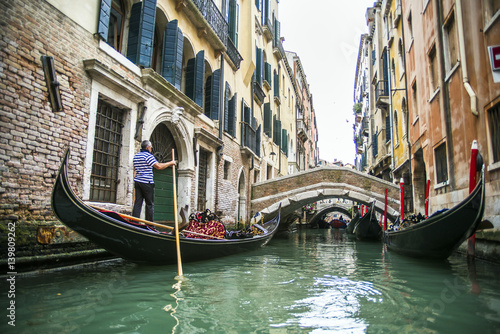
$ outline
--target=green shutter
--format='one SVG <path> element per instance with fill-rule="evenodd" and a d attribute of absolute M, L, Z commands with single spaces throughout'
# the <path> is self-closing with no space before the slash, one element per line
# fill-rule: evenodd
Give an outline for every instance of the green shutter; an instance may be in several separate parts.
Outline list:
<path fill-rule="evenodd" d="M 274 76 L 274 95 L 275 97 L 279 97 L 279 76 L 280 75 L 276 74 Z"/>
<path fill-rule="evenodd" d="M 183 34 L 180 28 L 178 28 L 178 20 L 173 20 L 168 22 L 164 33 L 162 63 L 161 75 L 178 89 L 180 90 L 180 86 L 182 73 L 183 37 Z"/>
<path fill-rule="evenodd" d="M 269 137 L 271 137 L 272 131 L 272 113 L 270 104 L 269 102 L 264 104 L 264 133 Z"/>
<path fill-rule="evenodd" d="M 200 106 L 202 106 L 203 100 L 204 73 L 204 52 L 202 49 L 196 56 L 196 57 L 188 60 L 186 68 L 186 81 L 185 94 Z"/>
<path fill-rule="evenodd" d="M 218 120 L 219 108 L 219 102 L 220 80 L 220 69 L 217 69 L 207 80 L 205 91 L 205 115 L 206 115 L 213 120 Z"/>
<path fill-rule="evenodd" d="M 237 103 L 238 99 L 237 98 L 237 94 L 234 94 L 233 98 L 230 100 L 229 107 L 228 116 L 229 114 L 228 125 L 228 133 L 233 137 L 237 136 L 236 135 L 237 115 Z"/>
<path fill-rule="evenodd" d="M 129 34 L 127 50 L 127 56 L 134 64 L 146 67 L 151 67 L 152 56 L 154 36 L 156 5 L 156 0 L 144 0 L 141 2 L 136 3 L 132 6 L 131 17 L 129 23 Z"/>
<path fill-rule="evenodd" d="M 111 0 L 101 0 L 100 10 L 99 17 L 97 32 L 103 40 L 107 42 L 108 41 L 109 25 L 111 9 Z"/>
<path fill-rule="evenodd" d="M 261 85 L 262 87 L 262 49 L 256 47 L 256 62 L 255 77 L 255 81 Z"/>
<path fill-rule="evenodd" d="M 228 132 L 229 128 L 229 93 L 230 93 L 229 89 L 229 85 L 226 81 L 225 85 L 224 100 L 224 131 Z"/>

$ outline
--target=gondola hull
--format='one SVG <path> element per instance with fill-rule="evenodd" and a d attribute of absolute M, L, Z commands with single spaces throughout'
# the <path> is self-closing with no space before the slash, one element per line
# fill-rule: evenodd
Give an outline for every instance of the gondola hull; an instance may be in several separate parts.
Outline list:
<path fill-rule="evenodd" d="M 120 257 L 135 263 L 162 264 L 175 264 L 177 260 L 175 235 L 167 233 L 160 233 L 132 225 L 110 217 L 87 205 L 74 193 L 70 186 L 67 175 L 68 151 L 65 156 L 54 186 L 52 194 L 52 210 L 61 222 L 82 235 L 95 244 Z M 279 210 L 276 217 L 261 225 L 268 231 L 264 234 L 242 239 L 197 239 L 180 237 L 180 244 L 182 262 L 201 261 L 253 250 L 263 246 L 270 241 L 278 228 L 280 217 Z"/>
<path fill-rule="evenodd" d="M 466 240 L 474 234 L 482 218 L 484 212 L 485 204 L 484 173 L 481 173 L 481 180 L 471 194 L 464 200 L 452 209 L 442 212 L 401 230 L 391 231 L 385 231 L 384 235 L 384 239 L 388 249 L 407 256 L 443 259 L 448 257 Z"/>

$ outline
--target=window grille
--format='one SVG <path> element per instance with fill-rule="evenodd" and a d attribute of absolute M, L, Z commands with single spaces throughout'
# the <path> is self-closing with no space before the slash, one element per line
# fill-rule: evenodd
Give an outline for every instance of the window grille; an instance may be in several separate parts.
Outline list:
<path fill-rule="evenodd" d="M 446 143 L 444 143 L 440 145 L 435 149 L 435 162 L 436 176 L 436 180 L 437 184 L 443 183 L 447 181 L 448 181 L 447 160 Z"/>
<path fill-rule="evenodd" d="M 123 117 L 123 110 L 113 106 L 99 99 L 96 120 L 96 130 L 95 135 L 91 179 L 90 200 L 101 202 L 116 202 L 116 196 L 118 180 L 118 170 L 119 166 L 122 137 Z"/>

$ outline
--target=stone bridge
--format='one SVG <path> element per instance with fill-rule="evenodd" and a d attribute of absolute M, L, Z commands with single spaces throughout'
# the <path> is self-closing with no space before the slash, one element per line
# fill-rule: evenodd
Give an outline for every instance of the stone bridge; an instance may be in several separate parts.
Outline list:
<path fill-rule="evenodd" d="M 346 167 L 320 167 L 313 169 L 257 183 L 252 186 L 252 193 L 251 206 L 253 212 L 260 212 L 265 215 L 276 211 L 281 203 L 282 209 L 282 216 L 286 217 L 306 204 L 330 198 L 345 198 L 362 204 L 369 205 L 375 201 L 376 212 L 384 213 L 385 193 L 387 188 L 388 203 L 387 214 L 389 220 L 394 221 L 399 215 L 400 199 L 400 191 L 399 186 L 389 182 Z"/>

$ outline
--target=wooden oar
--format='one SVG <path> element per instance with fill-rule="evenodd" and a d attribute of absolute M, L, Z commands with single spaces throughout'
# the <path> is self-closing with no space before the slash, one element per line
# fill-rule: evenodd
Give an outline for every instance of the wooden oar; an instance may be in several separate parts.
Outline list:
<path fill-rule="evenodd" d="M 160 224 L 145 220 L 132 216 L 117 212 L 117 214 L 124 218 L 134 221 L 135 221 L 149 225 L 163 228 L 171 230 L 175 230 L 173 229 L 175 228 L 167 225 Z M 224 240 L 226 239 L 210 235 L 189 231 L 185 231 L 185 233 L 188 233 L 196 235 L 215 239 Z M 108 211 L 110 211 L 109 210 L 92 205 L 91 206 L 91 207 L 97 210 Z"/>
<path fill-rule="evenodd" d="M 175 166 L 175 162 L 172 166 L 173 182 L 173 188 L 174 210 L 174 214 L 175 230 L 174 228 L 176 241 L 177 260 L 178 272 L 178 276 L 182 277 L 183 275 L 181 256 L 180 250 L 179 227 L 177 209 L 177 194 L 176 187 Z M 174 149 L 172 149 L 172 160 L 175 161 Z"/>

